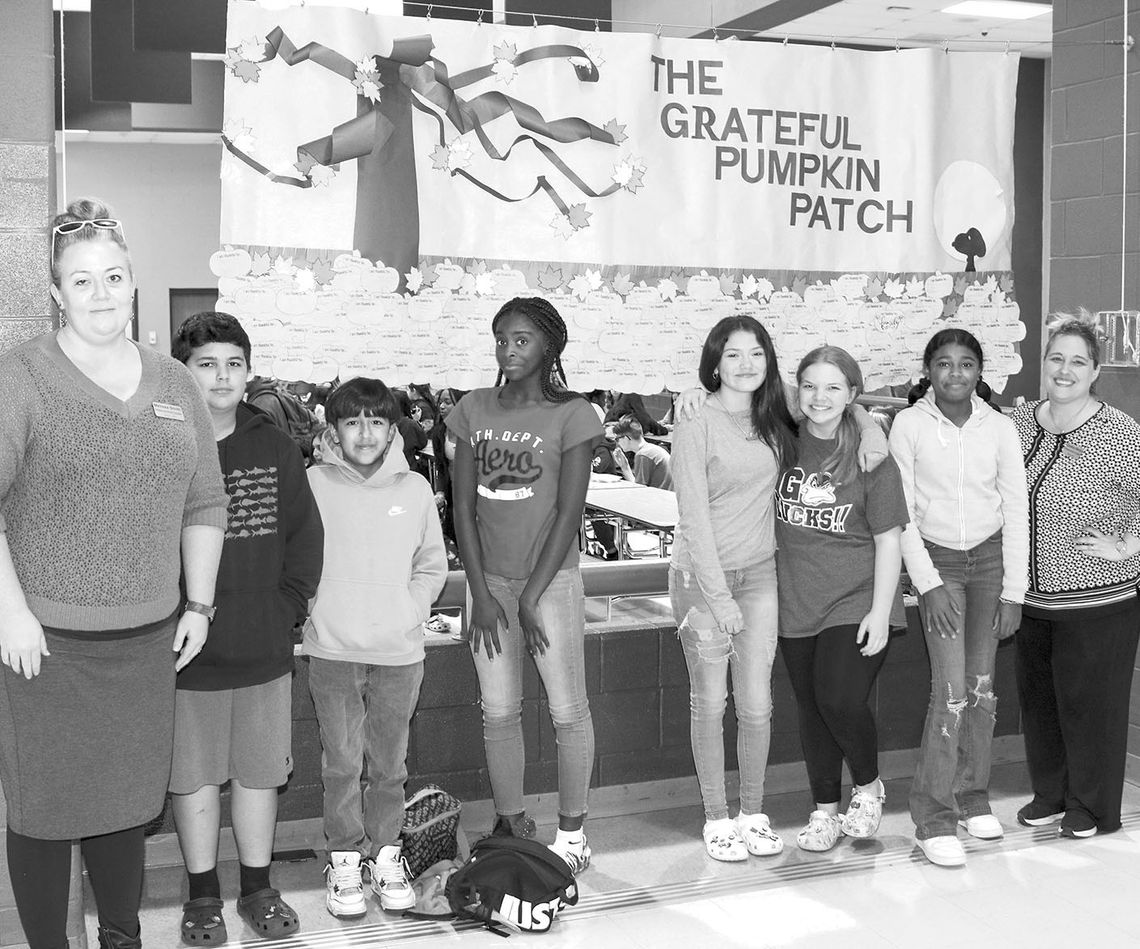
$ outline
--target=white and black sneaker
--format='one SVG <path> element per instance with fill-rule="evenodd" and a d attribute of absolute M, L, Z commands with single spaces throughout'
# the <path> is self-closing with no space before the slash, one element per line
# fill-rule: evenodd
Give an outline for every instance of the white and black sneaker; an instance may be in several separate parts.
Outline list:
<path fill-rule="evenodd" d="M 381 848 L 376 858 L 369 863 L 372 891 L 379 898 L 382 909 L 389 912 L 399 912 L 413 908 L 417 899 L 408 878 L 408 867 L 401 855 L 400 845 L 390 845 Z"/>
<path fill-rule="evenodd" d="M 326 898 L 326 908 L 331 915 L 340 918 L 364 916 L 367 909 L 364 896 L 361 872 L 361 855 L 355 851 L 334 851 L 329 853 L 329 862 L 325 869 L 327 893 Z"/>

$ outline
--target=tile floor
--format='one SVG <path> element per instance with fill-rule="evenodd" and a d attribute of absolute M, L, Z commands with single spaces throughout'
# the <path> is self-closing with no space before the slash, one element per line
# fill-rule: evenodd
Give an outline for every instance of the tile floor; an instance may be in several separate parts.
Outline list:
<path fill-rule="evenodd" d="M 1027 798 L 1024 765 L 995 766 L 992 784 L 994 810 L 1007 830 L 1003 841 L 990 843 L 966 838 L 967 867 L 949 870 L 928 865 L 915 846 L 905 800 L 910 781 L 888 782 L 887 812 L 878 838 L 868 841 L 845 840 L 828 855 L 805 854 L 794 847 L 794 837 L 810 809 L 806 793 L 771 795 L 766 809 L 787 845 L 781 856 L 725 865 L 707 859 L 700 841 L 701 810 L 689 807 L 590 821 L 589 828 L 595 864 L 580 878 L 581 898 L 540 942 L 550 949 L 722 949 L 771 947 L 868 949 L 994 946 L 1003 949 L 1061 947 L 1140 947 L 1140 788 L 1125 787 L 1125 828 L 1116 834 L 1079 841 L 1058 839 L 1053 828 L 1022 829 L 1014 820 L 1016 810 Z M 500 938 L 471 924 L 451 925 L 388 916 L 372 904 L 364 920 L 340 922 L 325 912 L 321 862 L 310 860 L 274 864 L 274 880 L 301 916 L 301 934 L 275 944 L 282 949 L 349 949 L 355 947 L 498 949 Z M 148 949 L 179 946 L 177 931 L 185 883 L 180 866 L 147 869 L 142 932 Z M 237 887 L 237 865 L 224 862 L 221 869 L 231 947 L 264 945 L 238 918 L 232 904 Z M 540 827 L 540 839 L 553 838 L 552 827 Z M 88 930 L 93 934 L 95 922 L 88 910 Z"/>

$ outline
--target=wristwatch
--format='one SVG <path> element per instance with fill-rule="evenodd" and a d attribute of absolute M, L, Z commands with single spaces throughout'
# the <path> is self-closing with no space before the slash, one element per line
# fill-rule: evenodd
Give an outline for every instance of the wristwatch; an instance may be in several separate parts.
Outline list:
<path fill-rule="evenodd" d="M 182 612 L 194 612 L 205 616 L 209 623 L 213 623 L 218 607 L 194 601 L 187 601 Z"/>

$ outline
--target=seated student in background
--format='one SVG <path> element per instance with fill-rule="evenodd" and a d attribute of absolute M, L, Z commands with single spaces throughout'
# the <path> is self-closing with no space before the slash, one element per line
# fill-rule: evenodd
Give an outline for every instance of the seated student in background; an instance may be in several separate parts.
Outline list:
<path fill-rule="evenodd" d="M 170 782 L 174 819 L 189 879 L 189 899 L 184 905 L 180 933 L 184 943 L 217 945 L 227 939 L 217 866 L 221 785 L 230 783 L 232 817 L 240 864 L 239 913 L 262 937 L 288 936 L 298 930 L 298 916 L 269 882 L 279 789 L 291 772 L 291 683 L 293 668 L 292 628 L 305 617 L 322 570 L 323 528 L 300 455 L 292 439 L 259 410 L 242 402 L 250 372 L 250 340 L 239 322 L 227 313 L 201 312 L 183 323 L 172 343 L 172 356 L 187 365 L 200 387 L 210 413 L 229 500 L 229 516 L 216 587 L 217 616 L 201 653 L 177 677 L 173 766 Z"/>
<path fill-rule="evenodd" d="M 396 429 L 402 413 L 394 392 L 378 379 L 356 378 L 344 383 L 330 395 L 325 411 L 330 426 L 322 453 L 324 463 L 309 469 L 308 476 L 325 524 L 324 567 L 302 646 L 311 663 L 309 680 L 321 738 L 324 829 L 328 851 L 326 908 L 334 917 L 362 916 L 366 911 L 361 866 L 370 870 L 370 885 L 385 911 L 404 911 L 416 904 L 400 846 L 410 720 L 417 703 L 424 667 L 424 624 L 448 574 L 443 539 L 432 491 L 425 479 L 409 470 Z M 362 793 L 361 761 L 367 766 Z"/>
<path fill-rule="evenodd" d="M 615 400 L 605 414 L 604 421 L 609 422 L 615 421 L 625 416 L 633 416 L 641 425 L 644 433 L 657 436 L 667 434 L 668 430 L 666 426 L 654 420 L 650 415 L 644 403 L 642 396 L 636 393 L 617 394 Z"/>
<path fill-rule="evenodd" d="M 633 416 L 624 416 L 614 424 L 613 433 L 618 445 L 618 451 L 613 455 L 624 479 L 648 486 L 672 491 L 671 462 L 669 452 L 663 447 L 645 441 L 642 426 Z M 635 453 L 632 470 L 625 452 Z"/>

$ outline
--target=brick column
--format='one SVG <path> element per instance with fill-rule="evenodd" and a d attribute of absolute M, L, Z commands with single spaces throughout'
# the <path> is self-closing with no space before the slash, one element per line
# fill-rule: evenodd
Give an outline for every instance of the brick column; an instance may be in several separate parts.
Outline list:
<path fill-rule="evenodd" d="M 47 0 L 4 0 L 3 23 L 5 54 L 0 60 L 0 262 L 0 352 L 51 328 L 47 260 L 49 251 L 46 225 L 55 208 L 54 179 L 54 57 L 52 31 L 52 4 Z M 26 942 L 14 905 L 5 856 L 0 852 L 0 947 L 23 946 Z M 75 847 L 68 921 L 71 949 L 86 949 L 87 941 L 84 931 L 79 854 Z M 0 793 L 0 827 L 6 827 L 6 803 Z M 0 831 L 0 847 L 2 851 L 6 831 Z"/>
<path fill-rule="evenodd" d="M 1054 41 L 1051 72 L 1052 164 L 1050 204 L 1051 216 L 1049 310 L 1070 311 L 1082 306 L 1092 311 L 1119 309 L 1122 265 L 1125 273 L 1124 309 L 1140 309 L 1140 46 L 1126 54 L 1119 42 L 1124 38 L 1124 10 L 1128 2 L 1128 32 L 1140 38 L 1140 0 L 1053 0 Z M 1105 367 L 1097 384 L 1099 395 L 1140 421 L 1140 370 Z M 1127 780 L 1140 785 L 1140 673 L 1133 678 Z M 1124 177 L 1123 83 L 1125 60 L 1128 73 L 1127 182 Z M 1122 249 L 1122 220 L 1128 221 Z"/>

